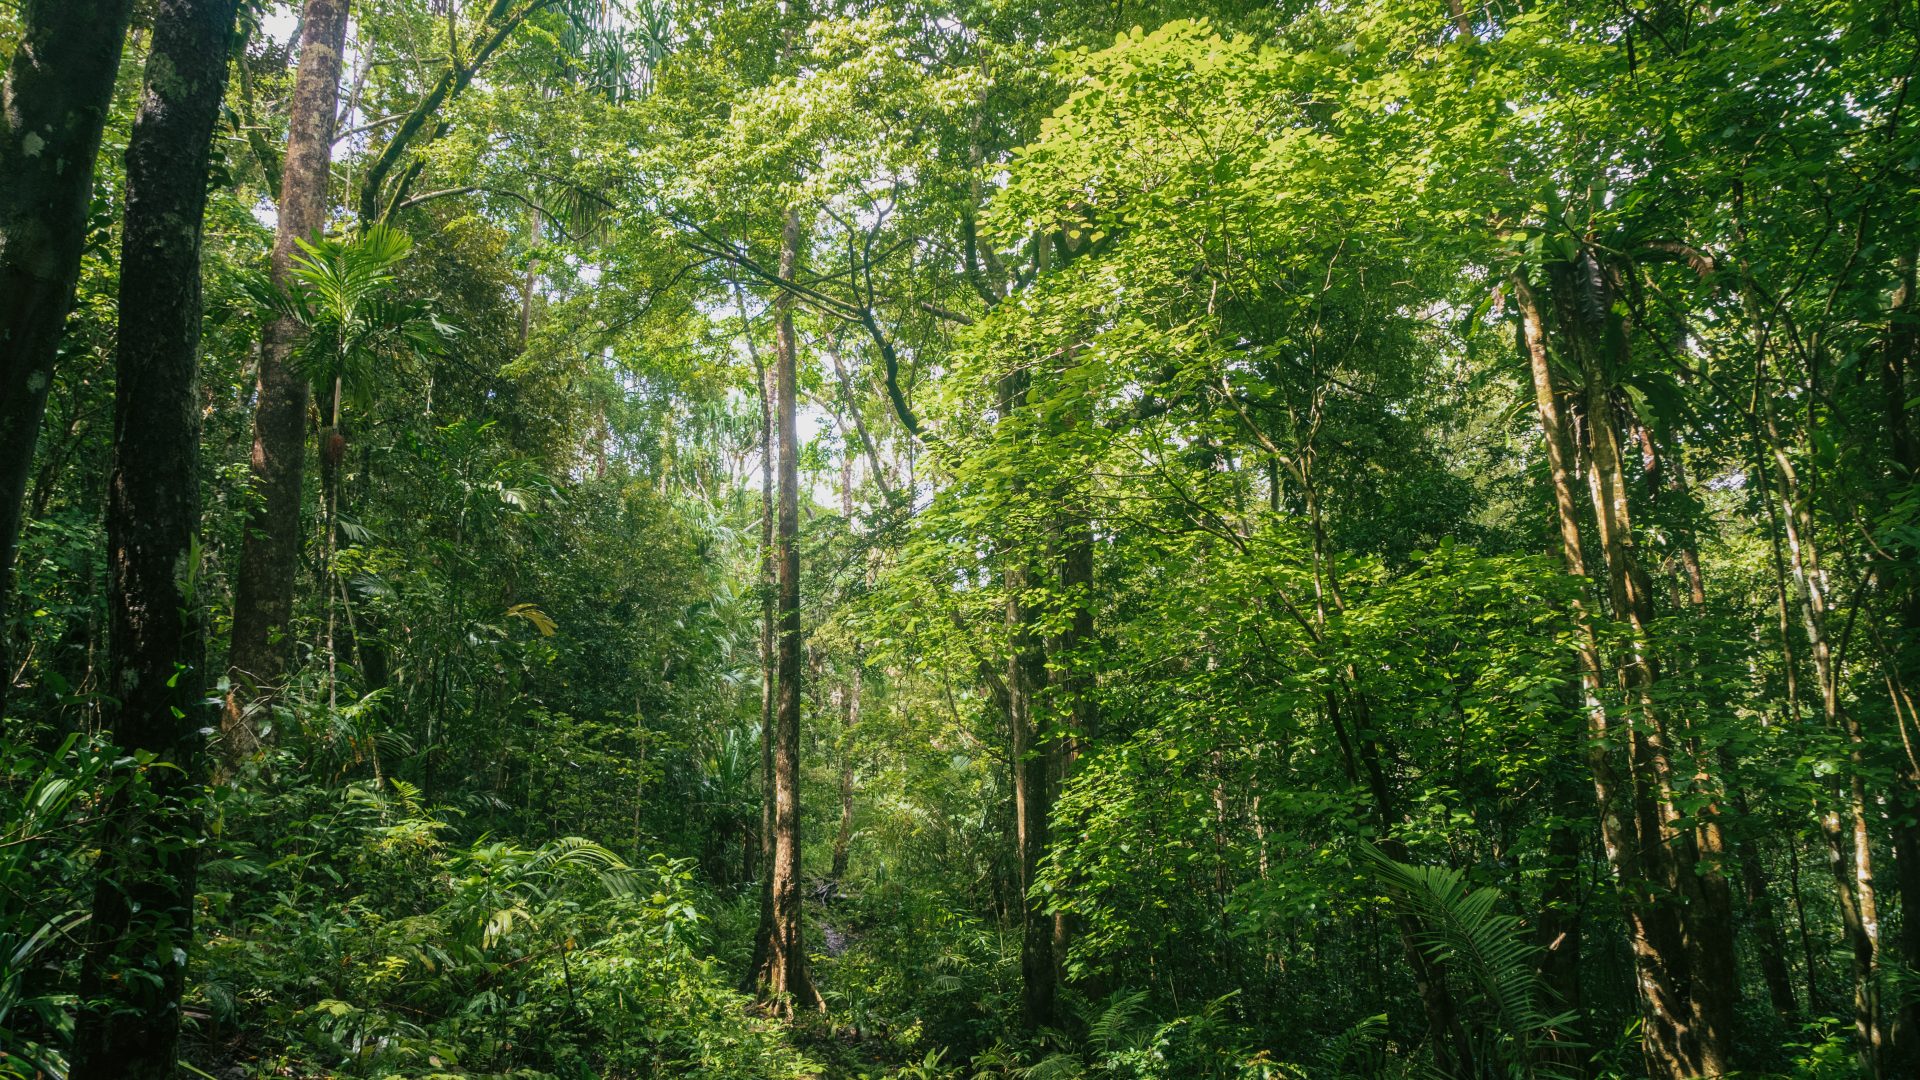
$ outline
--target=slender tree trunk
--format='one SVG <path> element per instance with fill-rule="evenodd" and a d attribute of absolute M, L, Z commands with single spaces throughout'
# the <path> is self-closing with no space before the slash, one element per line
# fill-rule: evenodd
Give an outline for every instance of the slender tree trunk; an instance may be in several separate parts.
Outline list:
<path fill-rule="evenodd" d="M 1547 836 L 1547 869 L 1535 939 L 1542 950 L 1539 968 L 1542 979 L 1559 1004 L 1578 1013 L 1583 1009 L 1580 974 L 1584 917 L 1581 868 L 1587 848 L 1586 818 L 1580 808 L 1584 799 L 1577 770 L 1557 770 L 1554 786 L 1556 819 Z M 1569 686 L 1564 698 L 1567 716 L 1577 722 L 1581 717 L 1577 699 Z M 1563 1066 L 1581 1073 L 1581 1054 L 1562 1054 L 1555 1059 Z M 1585 740 L 1584 730 L 1576 729 L 1571 733 L 1573 746 Z"/>
<path fill-rule="evenodd" d="M 1798 1025 L 1800 1013 L 1794 994 L 1777 912 L 1766 876 L 1757 851 L 1751 842 L 1743 841 L 1737 845 L 1736 854 L 1740 864 L 1749 917 L 1754 931 L 1756 952 L 1771 1006 L 1782 1025 L 1790 1029 Z M 1745 818 L 1749 813 L 1744 794 L 1736 794 L 1736 810 Z"/>
<path fill-rule="evenodd" d="M 1010 742 L 1010 768 L 1013 792 L 1017 875 L 1020 894 L 1022 995 L 1021 1022 L 1030 1031 L 1054 1023 L 1057 991 L 1053 920 L 1034 886 L 1047 850 L 1054 766 L 1045 741 L 1044 719 L 1038 700 L 1048 681 L 1045 641 L 1035 626 L 1037 615 L 1029 597 L 1034 575 L 1030 567 L 1031 554 L 1023 542 L 1015 541 L 1007 553 L 1005 618 L 1010 650 L 1004 683 Z M 1011 417 L 1026 405 L 1028 376 L 1023 370 L 1004 374 L 998 388 L 1001 417 Z M 1015 478 L 1014 498 L 1024 497 L 1025 483 Z"/>
<path fill-rule="evenodd" d="M 769 946 L 774 934 L 772 880 L 774 837 L 774 765 L 776 672 L 775 653 L 777 572 L 773 539 L 777 511 L 775 496 L 777 444 L 774 370 L 762 362 L 746 317 L 744 292 L 735 284 L 735 301 L 741 317 L 747 349 L 755 370 L 759 393 L 761 420 L 761 504 L 759 550 L 759 577 L 761 612 L 758 652 L 761 675 L 760 716 L 761 784 L 761 813 L 758 839 L 761 870 L 759 925 L 746 981 L 748 988 L 756 987 L 765 977 Z"/>
<path fill-rule="evenodd" d="M 1754 447 L 1753 464 L 1767 510 L 1788 712 L 1796 726 L 1800 720 L 1797 668 L 1791 637 L 1791 608 L 1798 607 L 1806 626 L 1827 728 L 1838 728 L 1838 703 L 1824 624 L 1824 594 L 1814 595 L 1824 582 L 1807 572 L 1812 540 L 1809 515 L 1801 517 L 1804 502 L 1797 472 L 1785 451 L 1770 406 L 1773 392 L 1765 385 L 1769 343 L 1768 322 L 1746 259 L 1740 260 L 1742 302 L 1754 327 L 1754 388 L 1750 414 Z M 1856 1041 L 1864 1071 L 1878 1077 L 1884 1061 L 1874 968 L 1878 961 L 1877 920 L 1870 918 L 1871 901 L 1863 902 L 1856 873 L 1860 862 L 1849 856 L 1847 837 L 1837 807 L 1848 800 L 1837 781 L 1829 781 L 1815 817 L 1826 849 L 1844 934 L 1852 960 Z M 1806 949 L 1809 1012 L 1818 1007 L 1817 973 L 1811 948 Z M 1795 897 L 1798 902 L 1798 847 L 1790 845 L 1796 884 Z M 1769 458 L 1780 471 L 1777 492 L 1769 478 Z M 1782 546 L 1793 553 L 1791 576 Z M 1804 943 L 1806 936 L 1804 911 L 1799 918 Z M 1736 224 L 1736 236 L 1744 241 L 1744 227 Z M 1793 599 L 1789 601 L 1789 576 L 1795 585 Z"/>
<path fill-rule="evenodd" d="M 843 732 L 839 782 L 840 816 L 832 853 L 832 879 L 836 886 L 843 881 L 847 872 L 854 817 L 854 753 L 860 721 L 864 678 L 861 646 L 857 638 L 852 644 L 850 662 L 851 670 L 843 694 Z M 852 446 L 842 447 L 841 499 L 843 519 L 851 531 L 854 517 Z"/>
<path fill-rule="evenodd" d="M 1782 1024 L 1792 1028 L 1799 1021 L 1777 918 L 1768 890 L 1764 870 L 1750 838 L 1744 833 L 1733 840 L 1731 851 L 1714 815 L 1703 827 L 1702 847 L 1738 864 L 1753 933 L 1755 952 L 1774 1012 Z M 1687 521 L 1689 495 L 1684 468 L 1679 460 L 1663 462 L 1650 429 L 1636 420 L 1635 433 L 1641 447 L 1650 506 L 1658 507 L 1662 490 L 1678 496 L 1684 505 L 1672 508 L 1667 525 L 1675 547 L 1685 589 L 1685 602 L 1696 618 L 1706 618 L 1706 590 L 1693 530 Z M 1690 739 L 1691 751 L 1703 767 L 1694 780 L 1701 791 L 1729 794 L 1741 823 L 1752 821 L 1747 794 L 1739 784 L 1736 757 L 1722 744 L 1711 751 L 1721 773 L 1716 779 L 1703 770 L 1709 752 L 1697 734 Z M 1709 707 L 1724 710 L 1728 703 L 1714 699 Z"/>
<path fill-rule="evenodd" d="M 1724 872 L 1726 866 L 1738 866 L 1755 936 L 1754 947 L 1776 1016 L 1791 1025 L 1797 1013 L 1772 905 L 1766 893 L 1764 873 L 1745 834 L 1729 840 L 1718 806 L 1730 796 L 1742 824 L 1751 820 L 1745 792 L 1739 785 L 1737 761 L 1725 744 L 1709 748 L 1700 732 L 1688 731 L 1687 747 L 1694 760 L 1693 795 L 1705 801 L 1693 837 L 1701 857 L 1714 867 L 1714 872 L 1693 874 L 1693 880 L 1715 910 L 1732 911 L 1731 882 Z M 1691 502 L 1684 466 L 1678 455 L 1663 455 L 1650 428 L 1637 417 L 1628 417 L 1635 438 L 1640 445 L 1647 504 L 1654 514 L 1666 510 L 1664 525 L 1679 568 L 1685 606 L 1698 621 L 1707 618 L 1705 585 L 1689 515 Z M 1733 969 L 1732 921 L 1728 919 L 1692 936 L 1722 957 L 1720 979 L 1730 989 L 1727 996 L 1730 1001 L 1738 982 Z M 1730 705 L 1709 688 L 1708 708 L 1724 712 Z M 1712 963 L 1696 963 L 1696 971 L 1711 971 Z M 1731 1025 L 1730 1015 L 1721 1022 Z"/>
<path fill-rule="evenodd" d="M 1696 1070 L 1710 1077 L 1733 1072 L 1734 1006 L 1739 992 L 1733 946 L 1730 889 L 1724 873 L 1725 840 L 1705 761 L 1696 763 L 1694 778 L 1701 801 L 1690 829 L 1683 829 L 1677 795 L 1681 780 L 1674 763 L 1674 738 L 1663 709 L 1655 707 L 1655 687 L 1661 676 L 1653 654 L 1651 586 L 1638 555 L 1611 377 L 1627 370 L 1627 328 L 1614 313 L 1611 270 L 1589 249 L 1574 262 L 1552 265 L 1562 336 L 1579 359 L 1583 379 L 1589 486 L 1614 614 L 1626 622 L 1632 634 L 1621 667 L 1634 729 L 1636 777 L 1652 791 L 1643 800 L 1642 845 L 1662 879 L 1684 902 L 1672 911 L 1688 964 L 1682 986 Z"/>
<path fill-rule="evenodd" d="M 1073 775 L 1084 744 L 1098 732 L 1098 706 L 1094 697 L 1095 677 L 1093 596 L 1094 582 L 1094 539 L 1091 521 L 1075 517 L 1064 530 L 1059 578 L 1068 614 L 1066 627 L 1048 650 L 1064 694 L 1063 716 L 1067 725 L 1053 748 L 1053 789 L 1056 795 Z M 1053 955 L 1056 982 L 1064 982 L 1072 940 L 1077 928 L 1073 914 L 1060 910 L 1053 919 Z"/>
<path fill-rule="evenodd" d="M 1910 374 L 1920 343 L 1920 325 L 1916 325 L 1916 256 L 1910 249 L 1897 256 L 1893 289 L 1881 357 L 1881 385 L 1885 425 L 1897 481 L 1910 485 L 1920 484 L 1920 443 L 1908 415 L 1913 397 Z M 1901 957 L 1907 968 L 1920 972 L 1920 771 L 1910 748 L 1895 785 L 1893 840 L 1902 912 Z M 1920 737 L 1920 716 L 1915 715 L 1910 688 L 1920 681 L 1920 570 L 1910 565 L 1890 567 L 1886 573 L 1898 592 L 1894 638 L 1885 661 L 1888 689 L 1904 746 L 1912 748 Z M 1894 1037 L 1897 1067 L 1920 1074 L 1920 995 L 1914 995 L 1900 1013 Z"/>
<path fill-rule="evenodd" d="M 854 816 L 854 769 L 849 745 L 840 766 L 839 785 L 840 815 L 832 853 L 831 879 L 837 885 L 843 881 L 847 873 Z"/>
<path fill-rule="evenodd" d="M 1615 762 L 1616 748 L 1633 746 L 1632 732 L 1618 732 L 1600 694 L 1605 679 L 1596 630 L 1584 599 L 1576 597 L 1573 607 L 1583 709 L 1587 718 L 1587 764 L 1593 778 L 1603 845 L 1622 897 L 1643 1023 L 1643 1049 L 1649 1074 L 1659 1080 L 1700 1075 L 1688 1026 L 1689 1008 L 1685 994 L 1686 957 L 1682 956 L 1671 910 L 1660 901 L 1660 890 L 1648 867 L 1642 836 L 1644 815 L 1638 809 L 1637 785 L 1622 778 Z M 1510 282 L 1520 315 L 1520 343 L 1532 376 L 1560 535 L 1562 560 L 1568 574 L 1584 583 L 1589 580 L 1574 491 L 1574 445 L 1564 396 L 1556 385 L 1546 344 L 1546 330 L 1539 303 L 1530 287 L 1516 276 Z"/>
<path fill-rule="evenodd" d="M 1034 886 L 1048 847 L 1052 763 L 1044 741 L 1043 718 L 1036 701 L 1046 687 L 1047 673 L 1043 641 L 1033 628 L 1034 614 L 1026 598 L 1030 578 L 1024 566 L 1014 566 L 1007 574 L 1008 593 L 1006 618 L 1012 639 L 1007 679 L 1011 733 L 1011 754 L 1022 920 L 1022 1022 L 1030 1031 L 1054 1023 L 1056 991 L 1053 922 Z"/>
<path fill-rule="evenodd" d="M 803 936 L 799 800 L 803 640 L 800 605 L 799 526 L 796 413 L 797 383 L 796 339 L 792 318 L 793 294 L 784 291 L 777 301 L 775 376 L 779 446 L 778 481 L 777 568 L 778 639 L 776 643 L 777 686 L 773 748 L 774 838 L 770 879 L 772 895 L 772 933 L 767 942 L 767 969 L 760 990 L 763 997 L 780 1003 L 783 1009 L 824 1007 L 810 980 Z M 780 277 L 791 281 L 799 258 L 800 224 L 797 211 L 789 208 L 783 229 L 780 258 Z"/>
<path fill-rule="evenodd" d="M 1832 734 L 1851 742 L 1851 778 L 1830 780 L 1817 816 L 1852 964 L 1855 1025 L 1862 1063 L 1869 1076 L 1882 1076 L 1887 1039 L 1879 1002 L 1879 925 L 1861 769 L 1865 762 L 1859 728 L 1843 714 L 1827 621 L 1829 611 L 1824 578 L 1812 537 L 1812 520 L 1791 461 L 1773 439 L 1773 460 L 1779 472 L 1781 511 L 1777 516 L 1814 669 L 1825 727 Z"/>
<path fill-rule="evenodd" d="M 223 756 L 229 770 L 258 748 L 258 736 L 247 714 L 251 688 L 272 686 L 280 680 L 292 644 L 288 634 L 301 546 L 300 521 L 310 389 L 306 378 L 293 370 L 289 357 L 301 331 L 295 319 L 279 318 L 265 329 L 257 378 L 250 480 L 251 500 L 236 577 L 228 667 L 233 683 L 222 714 Z M 277 232 L 269 270 L 276 288 L 286 285 L 298 241 L 323 233 L 328 216 L 331 157 L 349 0 L 307 0 L 303 8 L 299 61 L 289 112 L 288 146 L 279 194 Z"/>
<path fill-rule="evenodd" d="M 237 0 L 162 0 L 156 18 L 147 81 L 127 152 L 127 197 L 121 259 L 113 456 L 107 515 L 112 694 L 119 703 L 113 735 L 123 755 L 152 754 L 152 763 L 125 767 L 127 786 L 117 787 L 102 829 L 71 1074 L 77 1080 L 173 1077 L 187 959 L 192 946 L 203 765 L 200 730 L 208 721 L 202 702 L 206 682 L 196 535 L 199 515 L 197 353 L 201 321 L 200 256 L 210 143 L 227 76 Z"/>
<path fill-rule="evenodd" d="M 111 100 L 132 5 L 130 0 L 28 0 L 20 7 L 20 38 L 0 89 L 0 249 L 0 625 L 4 625 L 13 593 L 13 568 L 22 520 L 23 501 L 53 373 L 55 354 L 74 295 L 85 240 L 95 162 Z M 0 635 L 0 712 L 3 716 L 12 672 L 4 638 Z"/>

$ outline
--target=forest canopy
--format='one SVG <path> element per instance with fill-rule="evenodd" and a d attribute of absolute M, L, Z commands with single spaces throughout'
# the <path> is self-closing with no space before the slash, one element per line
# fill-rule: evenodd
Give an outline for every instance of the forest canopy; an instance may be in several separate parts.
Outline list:
<path fill-rule="evenodd" d="M 389 1077 L 579 1080 L 1657 1080 L 1920 1077 L 1920 123 L 1920 9 L 1910 0 L 1061 0 L 0 0 L 0 1080 Z"/>

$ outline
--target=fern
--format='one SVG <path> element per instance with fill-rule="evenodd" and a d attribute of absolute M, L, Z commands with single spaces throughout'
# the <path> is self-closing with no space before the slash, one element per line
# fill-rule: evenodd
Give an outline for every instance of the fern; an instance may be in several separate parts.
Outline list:
<path fill-rule="evenodd" d="M 1328 1042 L 1318 1057 L 1327 1074 L 1341 1080 L 1358 1080 L 1376 1075 L 1382 1068 L 1384 1056 L 1384 1042 L 1387 1031 L 1387 1016 L 1382 1013 L 1362 1019 Z"/>
<path fill-rule="evenodd" d="M 1529 1080 L 1551 1080 L 1568 1074 L 1546 1058 L 1550 1048 L 1572 1048 L 1561 1032 L 1576 1018 L 1571 1012 L 1549 1014 L 1542 1003 L 1545 993 L 1536 970 L 1538 949 L 1529 941 L 1520 918 L 1495 910 L 1500 894 L 1490 887 L 1469 888 L 1462 871 L 1444 867 L 1407 865 L 1371 847 L 1365 849 L 1377 879 L 1400 907 L 1419 922 L 1419 947 L 1466 988 L 1456 988 L 1464 1021 L 1469 1024 L 1482 1075 Z"/>
<path fill-rule="evenodd" d="M 1085 1065 L 1077 1055 L 1063 1051 L 1056 1051 L 1024 1071 L 1022 1080 L 1080 1080 L 1087 1075 Z"/>
<path fill-rule="evenodd" d="M 1151 1033 L 1144 1024 L 1148 994 L 1145 990 L 1115 995 L 1089 1027 L 1089 1042 L 1104 1053 L 1110 1054 L 1119 1050 L 1137 1047 L 1143 1038 Z"/>

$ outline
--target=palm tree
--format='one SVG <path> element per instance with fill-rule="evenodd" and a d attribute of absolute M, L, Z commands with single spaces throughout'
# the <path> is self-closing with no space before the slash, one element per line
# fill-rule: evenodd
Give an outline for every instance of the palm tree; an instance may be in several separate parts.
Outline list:
<path fill-rule="evenodd" d="M 382 371 L 407 370 L 443 352 L 455 330 L 438 318 L 428 300 L 397 298 L 397 270 L 410 254 L 412 244 L 405 232 L 376 224 L 350 238 L 318 237 L 310 242 L 300 238 L 284 287 L 277 288 L 263 276 L 250 284 L 249 291 L 272 314 L 293 320 L 305 334 L 289 358 L 295 370 L 308 379 L 327 403 L 327 422 L 320 435 L 324 528 L 321 578 L 331 580 L 339 536 L 339 477 L 346 446 L 341 420 L 345 403 L 363 409 L 371 404 L 377 378 Z M 326 643 L 331 701 L 334 665 L 335 585 L 328 586 Z"/>

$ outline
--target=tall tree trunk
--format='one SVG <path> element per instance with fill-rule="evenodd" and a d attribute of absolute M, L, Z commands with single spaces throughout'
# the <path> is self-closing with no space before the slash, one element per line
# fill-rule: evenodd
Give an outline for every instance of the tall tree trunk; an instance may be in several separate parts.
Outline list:
<path fill-rule="evenodd" d="M 1029 594 L 1035 583 L 1026 543 L 1016 540 L 1006 553 L 1007 564 L 1003 572 L 1006 590 L 1005 617 L 1010 649 L 1004 683 L 1013 795 L 1017 876 L 1020 896 L 1022 993 L 1021 1022 L 1030 1031 L 1054 1023 L 1057 990 L 1053 921 L 1035 890 L 1036 879 L 1047 850 L 1054 766 L 1045 740 L 1044 719 L 1038 700 L 1047 685 L 1048 673 L 1044 639 L 1036 627 L 1037 615 Z M 1026 406 L 1029 375 L 1024 370 L 1005 373 L 998 386 L 1000 414 L 1004 421 Z M 1017 476 L 1012 484 L 1015 499 L 1025 497 L 1025 483 Z"/>
<path fill-rule="evenodd" d="M 308 380 L 294 370 L 288 358 L 302 331 L 295 320 L 282 317 L 269 325 L 264 332 L 257 380 L 250 481 L 252 498 L 237 571 L 228 667 L 234 681 L 222 715 L 223 755 L 229 769 L 258 748 L 258 737 L 248 716 L 248 687 L 271 686 L 280 679 L 292 643 L 288 637 L 301 544 L 300 520 L 309 400 Z M 343 48 L 348 24 L 348 0 L 306 0 L 303 11 L 299 61 L 289 113 L 288 146 L 279 194 L 277 232 L 269 270 L 276 287 L 285 286 L 299 241 L 323 232 L 328 216 L 328 190 Z"/>
<path fill-rule="evenodd" d="M 1008 595 L 1006 617 L 1012 639 L 1007 677 L 1012 771 L 1022 922 L 1022 980 L 1021 1021 L 1030 1031 L 1053 1023 L 1056 1000 L 1056 975 L 1053 922 L 1035 888 L 1037 875 L 1047 850 L 1052 795 L 1050 754 L 1044 743 L 1045 733 L 1038 700 L 1046 685 L 1047 675 L 1043 641 L 1034 628 L 1035 614 L 1026 598 L 1030 577 L 1024 566 L 1015 566 L 1007 574 Z"/>
<path fill-rule="evenodd" d="M 863 660 L 860 642 L 856 639 L 852 642 L 849 674 L 843 693 L 843 728 L 839 783 L 840 815 L 832 852 L 831 877 L 836 887 L 844 880 L 848 867 L 854 816 L 854 750 L 861 718 L 861 708 L 864 685 Z M 852 445 L 842 445 L 841 495 L 843 520 L 850 532 L 853 527 L 854 515 Z"/>
<path fill-rule="evenodd" d="M 1746 792 L 1739 784 L 1737 762 L 1731 750 L 1723 744 L 1711 750 L 1720 776 L 1696 775 L 1700 790 L 1730 795 L 1743 830 L 1732 842 L 1731 851 L 1714 821 L 1703 844 L 1737 863 L 1754 938 L 1754 949 L 1775 1015 L 1786 1026 L 1798 1024 L 1798 1012 L 1777 918 L 1760 860 L 1744 824 L 1752 820 Z M 1706 590 L 1694 533 L 1687 520 L 1691 498 L 1683 465 L 1677 456 L 1665 462 L 1650 429 L 1636 419 L 1633 426 L 1641 451 L 1649 505 L 1657 511 L 1663 506 L 1663 492 L 1678 497 L 1682 505 L 1671 508 L 1664 523 L 1676 552 L 1688 607 L 1697 620 L 1706 618 Z M 1708 750 L 1697 734 L 1690 738 L 1690 749 L 1699 763 L 1707 761 Z M 1708 702 L 1710 709 L 1726 709 L 1729 703 L 1717 698 Z"/>
<path fill-rule="evenodd" d="M 1648 864 L 1637 787 L 1622 777 L 1615 761 L 1616 748 L 1632 746 L 1631 732 L 1618 732 L 1600 694 L 1606 676 L 1593 620 L 1584 598 L 1576 598 L 1573 607 L 1583 709 L 1587 718 L 1587 761 L 1598 805 L 1603 846 L 1622 898 L 1643 1022 L 1643 1049 L 1649 1074 L 1659 1080 L 1700 1075 L 1690 1031 L 1685 979 L 1687 968 L 1670 906 L 1660 901 L 1661 890 Z M 1545 322 L 1537 298 L 1528 284 L 1517 277 L 1509 280 L 1520 315 L 1520 347 L 1531 373 L 1559 527 L 1562 562 L 1569 576 L 1590 582 L 1574 492 L 1575 456 L 1566 398 L 1557 385 L 1548 354 Z"/>
<path fill-rule="evenodd" d="M 1850 745 L 1851 777 L 1830 779 L 1817 815 L 1852 965 L 1856 1035 L 1863 1066 L 1870 1076 L 1882 1076 L 1887 1039 L 1879 1002 L 1879 926 L 1862 771 L 1864 765 L 1863 740 L 1856 721 L 1842 711 L 1831 640 L 1828 635 L 1826 585 L 1812 531 L 1813 518 L 1790 457 L 1780 448 L 1776 431 L 1768 431 L 1779 480 L 1780 513 L 1775 516 L 1786 544 L 1787 560 L 1815 674 L 1825 728 L 1836 737 L 1846 737 Z"/>
<path fill-rule="evenodd" d="M 26 0 L 20 9 L 21 36 L 0 88 L 0 246 L 0 626 L 5 623 L 13 592 L 13 567 L 22 521 L 23 501 L 52 378 L 56 352 L 73 299 L 86 235 L 94 166 L 111 100 L 132 5 L 130 0 Z M 0 716 L 4 711 L 11 674 L 4 636 L 0 634 Z"/>
<path fill-rule="evenodd" d="M 1880 559 L 1886 587 L 1893 596 L 1893 640 L 1887 642 L 1878 634 L 1887 695 L 1902 742 L 1908 749 L 1893 782 L 1893 865 L 1901 899 L 1901 964 L 1920 971 L 1920 768 L 1911 757 L 1915 739 L 1920 732 L 1920 717 L 1914 717 L 1911 688 L 1920 676 L 1920 573 L 1908 559 Z M 1914 252 L 1909 247 L 1893 260 L 1893 286 L 1880 353 L 1880 391 L 1885 441 L 1893 469 L 1891 489 L 1897 492 L 1920 482 L 1920 446 L 1907 413 L 1912 397 L 1907 375 L 1920 342 L 1920 327 L 1914 320 Z M 1889 1068 L 1900 1074 L 1920 1071 L 1920 995 L 1913 995 L 1889 1020 Z"/>
<path fill-rule="evenodd" d="M 1712 1077 L 1733 1071 L 1734 1005 L 1739 993 L 1733 946 L 1730 889 L 1724 873 L 1725 840 L 1705 761 L 1696 763 L 1694 779 L 1701 801 L 1690 828 L 1682 829 L 1673 736 L 1663 709 L 1655 706 L 1659 667 L 1652 652 L 1654 611 L 1650 583 L 1639 558 L 1620 436 L 1623 429 L 1613 404 L 1613 383 L 1628 367 L 1627 329 L 1614 313 L 1612 270 L 1589 248 L 1574 263 L 1553 263 L 1554 291 L 1563 339 L 1579 360 L 1584 386 L 1586 453 L 1590 492 L 1615 617 L 1624 620 L 1632 633 L 1620 667 L 1629 698 L 1636 782 L 1644 789 L 1642 843 L 1650 865 L 1660 867 L 1662 879 L 1684 902 L 1673 912 L 1688 964 L 1682 986 L 1697 1070 Z"/>
<path fill-rule="evenodd" d="M 1898 484 L 1920 485 L 1920 443 L 1907 412 L 1914 397 L 1909 377 L 1920 343 L 1920 324 L 1916 324 L 1916 255 L 1910 249 L 1898 255 L 1885 340 L 1881 353 L 1881 384 L 1885 424 Z M 1906 967 L 1920 972 L 1920 768 L 1910 757 L 1898 771 L 1893 829 L 1896 871 L 1902 910 L 1901 956 Z M 1885 661 L 1888 689 L 1905 746 L 1920 736 L 1920 716 L 1914 715 L 1912 689 L 1920 680 L 1920 570 L 1909 563 L 1891 568 L 1889 577 L 1898 587 L 1895 639 Z M 1920 995 L 1914 995 L 1901 1012 L 1894 1038 L 1899 1068 L 1920 1073 Z"/>
<path fill-rule="evenodd" d="M 199 440 L 196 364 L 201 321 L 200 254 L 211 137 L 225 86 L 237 0 L 163 0 L 157 13 L 147 82 L 127 152 L 127 198 L 121 260 L 113 454 L 106 522 L 108 536 L 111 692 L 119 703 L 113 734 L 124 761 L 151 754 L 151 763 L 130 766 L 104 817 L 70 1076 L 78 1080 L 173 1077 L 186 965 L 192 938 L 203 768 L 201 735 L 206 678 L 198 586 Z"/>
<path fill-rule="evenodd" d="M 777 301 L 775 376 L 778 438 L 777 611 L 775 730 L 773 744 L 773 850 L 770 871 L 772 919 L 761 995 L 787 1009 L 824 1006 L 809 977 L 803 933 L 799 801 L 803 645 L 800 604 L 799 529 L 796 410 L 797 386 L 797 344 L 792 318 L 793 295 L 783 291 Z M 789 209 L 784 223 L 779 262 L 781 279 L 792 281 L 798 259 L 800 224 L 797 210 Z"/>
<path fill-rule="evenodd" d="M 1749 918 L 1753 928 L 1757 957 L 1770 1002 L 1776 1016 L 1783 1026 L 1791 1028 L 1799 1023 L 1800 1013 L 1793 989 L 1777 912 L 1758 852 L 1750 840 L 1742 840 L 1737 843 L 1735 853 L 1740 865 Z M 1744 793 L 1736 790 L 1735 801 L 1736 811 L 1745 819 L 1750 813 Z"/>
<path fill-rule="evenodd" d="M 1770 409 L 1774 391 L 1766 387 L 1770 336 L 1767 309 L 1745 257 L 1739 258 L 1741 300 L 1754 330 L 1754 391 L 1750 414 L 1754 475 L 1760 480 L 1760 497 L 1767 509 L 1788 712 L 1796 727 L 1800 720 L 1797 668 L 1792 642 L 1790 608 L 1798 608 L 1806 626 L 1826 727 L 1839 729 L 1837 686 L 1832 679 L 1832 656 L 1825 631 L 1823 582 L 1818 576 L 1811 522 L 1799 479 Z M 1851 855 L 1838 807 L 1849 800 L 1837 778 L 1829 780 L 1816 813 L 1852 963 L 1856 1041 L 1863 1068 L 1870 1076 L 1879 1076 L 1885 1059 L 1875 969 L 1878 962 L 1877 919 L 1870 916 L 1874 901 L 1860 894 L 1860 857 Z M 1810 949 L 1806 961 L 1809 1010 L 1817 1005 L 1816 971 Z M 1780 472 L 1777 491 L 1769 477 L 1769 460 Z M 1745 241 L 1744 226 L 1736 224 L 1736 238 Z M 1791 575 L 1782 548 L 1792 551 Z M 1788 846 L 1794 858 L 1797 882 L 1797 847 Z M 1742 197 L 1742 189 L 1735 187 L 1736 201 Z M 1799 920 L 1805 937 L 1804 913 Z M 1863 854 L 1870 868 L 1870 850 Z M 1807 393 L 1809 402 L 1820 395 Z"/>
<path fill-rule="evenodd" d="M 774 840 L 774 708 L 777 676 L 774 649 L 776 614 L 776 563 L 774 551 L 776 444 L 774 371 L 762 361 L 747 314 L 745 293 L 737 282 L 732 286 L 745 344 L 755 373 L 760 408 L 761 504 L 759 547 L 759 589 L 761 613 L 758 640 L 758 658 L 761 675 L 760 711 L 761 807 L 758 840 L 760 911 L 753 955 L 743 985 L 750 991 L 763 980 L 768 959 L 768 947 L 774 933 L 771 872 Z"/>
<path fill-rule="evenodd" d="M 1072 776 L 1083 747 L 1098 731 L 1098 706 L 1094 697 L 1095 679 L 1093 595 L 1094 581 L 1094 540 L 1092 523 L 1082 517 L 1070 520 L 1064 531 L 1059 579 L 1068 615 L 1066 625 L 1048 650 L 1063 691 L 1065 728 L 1053 749 L 1053 790 L 1057 794 Z M 1070 912 L 1060 911 L 1053 918 L 1053 955 L 1056 982 L 1063 982 L 1077 922 Z"/>

